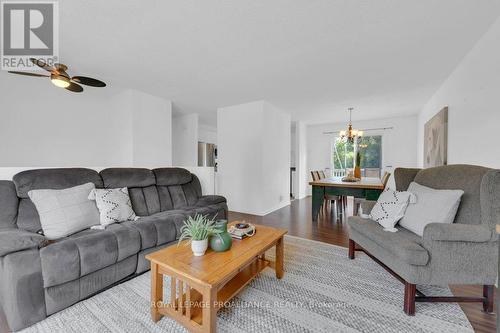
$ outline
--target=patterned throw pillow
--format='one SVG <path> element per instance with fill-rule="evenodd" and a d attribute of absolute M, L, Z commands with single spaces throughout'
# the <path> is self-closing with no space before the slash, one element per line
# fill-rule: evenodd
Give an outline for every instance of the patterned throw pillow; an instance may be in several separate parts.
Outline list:
<path fill-rule="evenodd" d="M 101 225 L 106 226 L 115 223 L 138 219 L 132 207 L 127 187 L 122 188 L 112 189 L 93 189 L 88 197 L 89 200 L 95 200 L 100 213 L 100 221 Z"/>
<path fill-rule="evenodd" d="M 370 218 L 378 223 L 383 227 L 385 231 L 396 232 L 397 230 L 395 226 L 404 215 L 406 209 L 409 203 L 415 201 L 415 197 L 412 193 L 404 191 L 400 192 L 389 189 L 386 189 L 379 197 L 370 214 Z"/>

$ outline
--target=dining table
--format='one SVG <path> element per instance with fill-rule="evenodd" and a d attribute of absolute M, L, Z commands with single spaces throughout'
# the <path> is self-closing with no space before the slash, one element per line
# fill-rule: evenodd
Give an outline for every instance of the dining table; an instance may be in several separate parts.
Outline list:
<path fill-rule="evenodd" d="M 343 181 L 341 177 L 331 177 L 309 182 L 312 187 L 312 220 L 317 221 L 319 213 L 323 204 L 324 200 L 326 194 L 341 196 L 352 196 L 356 198 L 362 198 L 368 200 L 377 200 L 384 189 L 384 185 L 379 177 L 363 177 L 359 180 L 354 182 L 348 181 Z"/>

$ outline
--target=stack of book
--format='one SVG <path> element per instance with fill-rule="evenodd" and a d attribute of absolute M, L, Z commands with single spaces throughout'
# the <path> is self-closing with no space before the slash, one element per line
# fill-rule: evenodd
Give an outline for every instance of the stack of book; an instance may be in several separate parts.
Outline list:
<path fill-rule="evenodd" d="M 235 226 L 230 227 L 228 231 L 232 238 L 237 239 L 245 239 L 245 238 L 253 236 L 255 233 L 255 228 L 252 224 L 240 223 L 242 224 L 238 224 Z"/>

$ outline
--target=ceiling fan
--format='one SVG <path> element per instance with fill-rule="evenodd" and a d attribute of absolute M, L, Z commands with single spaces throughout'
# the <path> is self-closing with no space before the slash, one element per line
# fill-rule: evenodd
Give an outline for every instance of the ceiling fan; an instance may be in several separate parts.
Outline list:
<path fill-rule="evenodd" d="M 56 63 L 52 66 L 49 65 L 42 60 L 31 58 L 30 57 L 30 61 L 34 64 L 50 73 L 50 75 L 39 74 L 35 73 L 24 72 L 14 71 L 8 71 L 10 73 L 29 76 L 40 77 L 50 77 L 51 82 L 56 86 L 62 88 L 66 89 L 70 91 L 79 93 L 85 89 L 79 84 L 95 87 L 104 87 L 107 85 L 105 83 L 99 80 L 93 78 L 81 76 L 76 76 L 70 77 L 67 72 L 68 67 L 64 64 Z"/>

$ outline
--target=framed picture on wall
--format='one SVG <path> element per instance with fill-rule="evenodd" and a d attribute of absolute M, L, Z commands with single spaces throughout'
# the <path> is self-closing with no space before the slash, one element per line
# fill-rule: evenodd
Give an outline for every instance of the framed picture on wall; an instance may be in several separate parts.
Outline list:
<path fill-rule="evenodd" d="M 424 125 L 424 168 L 446 165 L 447 163 L 448 127 L 448 107 L 444 107 Z"/>

